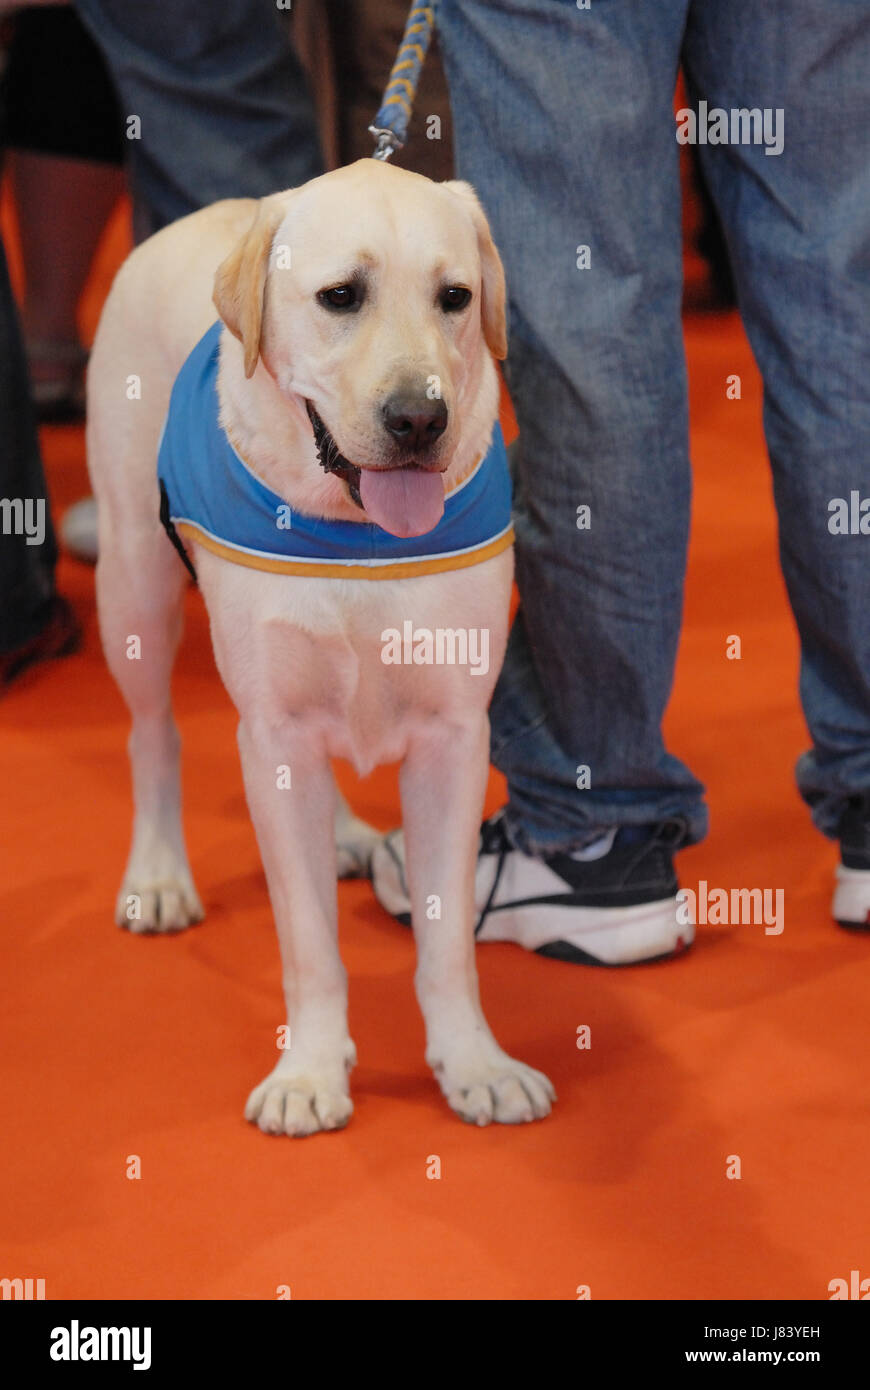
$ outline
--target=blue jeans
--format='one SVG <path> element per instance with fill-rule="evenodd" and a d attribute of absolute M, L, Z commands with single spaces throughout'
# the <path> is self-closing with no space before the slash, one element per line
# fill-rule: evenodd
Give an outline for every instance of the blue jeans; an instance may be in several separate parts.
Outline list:
<path fill-rule="evenodd" d="M 784 149 L 768 156 L 762 144 L 706 145 L 699 151 L 732 255 L 742 317 L 764 380 L 764 422 L 779 519 L 781 561 L 801 640 L 800 692 L 813 746 L 798 763 L 798 784 L 820 831 L 834 836 L 848 796 L 870 789 L 870 537 L 829 532 L 830 499 L 870 495 L 870 82 L 870 6 L 860 0 L 596 0 L 584 11 L 571 0 L 437 0 L 436 14 L 453 105 L 458 173 L 475 184 L 507 268 L 511 349 L 506 373 L 521 430 L 516 463 L 517 576 L 522 601 L 492 708 L 492 758 L 509 780 L 508 833 L 517 847 L 533 852 L 582 847 L 606 829 L 684 815 L 693 841 L 707 829 L 703 786 L 662 741 L 661 720 L 671 689 L 681 618 L 690 500 L 686 384 L 680 317 L 682 274 L 678 152 L 672 94 L 681 59 L 694 94 L 721 108 L 783 108 Z M 575 268 L 579 245 L 591 247 L 591 270 Z M 591 529 L 577 529 L 577 506 L 591 506 Z M 577 789 L 581 766 L 590 768 L 591 786 Z"/>
<path fill-rule="evenodd" d="M 129 139 L 130 174 L 135 206 L 135 228 L 137 241 L 180 217 L 221 198 L 260 197 L 301 183 L 324 172 L 315 118 L 302 69 L 289 42 L 286 24 L 272 0 L 74 0 L 76 8 L 100 48 L 117 88 L 125 116 L 139 116 L 142 138 Z"/>

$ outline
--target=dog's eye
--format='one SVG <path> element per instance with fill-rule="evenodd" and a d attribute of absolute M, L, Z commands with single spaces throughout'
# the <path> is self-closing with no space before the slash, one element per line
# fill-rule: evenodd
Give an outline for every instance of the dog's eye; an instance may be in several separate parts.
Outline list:
<path fill-rule="evenodd" d="M 440 303 L 443 310 L 447 312 L 463 310 L 471 300 L 471 291 L 465 287 L 457 286 L 449 286 L 440 293 Z"/>
<path fill-rule="evenodd" d="M 361 297 L 357 286 L 350 284 L 344 284 L 320 291 L 317 296 L 320 303 L 325 307 L 337 310 L 346 310 L 358 307 L 361 302 Z"/>

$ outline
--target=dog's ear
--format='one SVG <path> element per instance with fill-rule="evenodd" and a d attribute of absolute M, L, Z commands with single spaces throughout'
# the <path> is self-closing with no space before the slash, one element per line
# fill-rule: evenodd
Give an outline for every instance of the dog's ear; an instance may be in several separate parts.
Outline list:
<path fill-rule="evenodd" d="M 482 318 L 485 341 L 492 355 L 500 361 L 507 356 L 505 278 L 502 262 L 493 240 L 488 221 L 474 189 L 466 181 L 452 180 L 445 182 L 444 186 L 460 197 L 471 215 L 476 229 L 482 272 Z"/>
<path fill-rule="evenodd" d="M 274 196 L 260 199 L 252 225 L 243 238 L 217 269 L 214 282 L 213 301 L 222 320 L 243 345 L 245 373 L 249 379 L 254 373 L 259 355 L 267 273 L 273 238 L 286 210 L 286 202 Z"/>

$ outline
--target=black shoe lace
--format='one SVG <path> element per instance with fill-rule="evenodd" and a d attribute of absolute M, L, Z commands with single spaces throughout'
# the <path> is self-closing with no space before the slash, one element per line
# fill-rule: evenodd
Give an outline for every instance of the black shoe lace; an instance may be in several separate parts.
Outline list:
<path fill-rule="evenodd" d="M 674 816 L 657 823 L 648 838 L 641 841 L 637 846 L 634 854 L 630 856 L 624 867 L 624 875 L 627 879 L 634 873 L 643 860 L 650 859 L 655 863 L 659 855 L 659 851 L 664 850 L 669 864 L 672 855 L 686 844 L 689 837 L 688 821 L 683 816 Z"/>
<path fill-rule="evenodd" d="M 498 861 L 490 890 L 485 904 L 480 914 L 474 930 L 475 938 L 479 934 L 493 902 L 502 876 L 505 860 L 512 847 L 507 837 L 504 822 L 504 814 L 502 809 L 481 825 L 479 854 L 498 855 Z"/>

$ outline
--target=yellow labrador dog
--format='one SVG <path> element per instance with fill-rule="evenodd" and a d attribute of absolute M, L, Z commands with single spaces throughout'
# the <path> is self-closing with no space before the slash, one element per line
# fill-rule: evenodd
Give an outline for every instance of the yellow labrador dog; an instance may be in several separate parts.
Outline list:
<path fill-rule="evenodd" d="M 452 1109 L 472 1124 L 527 1122 L 548 1114 L 554 1094 L 548 1078 L 502 1051 L 481 1012 L 474 953 L 473 884 L 488 761 L 488 702 L 505 651 L 512 558 L 510 527 L 459 546 L 457 555 L 416 554 L 444 517 L 474 498 L 475 516 L 487 505 L 479 474 L 497 420 L 498 386 L 493 357 L 505 356 L 504 276 L 485 217 L 469 185 L 441 183 L 368 159 L 262 201 L 223 201 L 171 225 L 137 248 L 121 268 L 104 309 L 89 369 L 88 453 L 99 510 L 98 604 L 105 655 L 133 716 L 129 745 L 135 800 L 134 836 L 116 911 L 119 924 L 144 932 L 179 930 L 204 915 L 189 868 L 180 814 L 179 740 L 170 705 L 170 674 L 180 633 L 186 562 L 193 565 L 207 606 L 217 666 L 239 714 L 238 738 L 246 787 L 280 942 L 290 1044 L 247 1101 L 246 1116 L 266 1132 L 298 1136 L 345 1126 L 352 1112 L 348 1078 L 356 1056 L 347 1025 L 347 978 L 338 952 L 336 876 L 366 865 L 375 836 L 336 795 L 329 759 L 345 757 L 364 775 L 378 764 L 398 761 L 417 956 L 416 989 L 426 1026 L 426 1056 Z M 443 631 L 485 635 L 488 661 L 419 660 L 418 635 Z M 281 560 L 242 530 L 245 516 L 274 503 L 274 525 L 303 553 Z M 352 549 L 359 535 L 373 552 Z"/>

